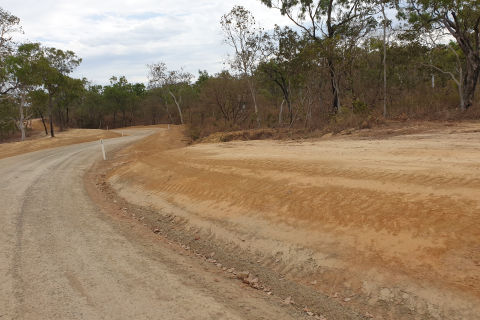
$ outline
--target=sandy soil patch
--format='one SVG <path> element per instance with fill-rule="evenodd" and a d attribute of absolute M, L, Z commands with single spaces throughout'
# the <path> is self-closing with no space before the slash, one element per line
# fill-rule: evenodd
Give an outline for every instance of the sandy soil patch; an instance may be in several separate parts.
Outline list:
<path fill-rule="evenodd" d="M 11 142 L 0 144 L 0 159 L 26 153 L 40 150 L 75 144 L 103 139 L 113 138 L 121 136 L 121 134 L 117 132 L 94 129 L 70 129 L 70 130 L 56 133 L 54 138 L 40 134 L 37 132 L 29 139 L 25 141 Z"/>
<path fill-rule="evenodd" d="M 289 279 L 304 283 L 348 305 L 365 306 L 386 318 L 406 319 L 425 318 L 474 319 L 480 311 L 480 124 L 470 123 L 445 126 L 425 133 L 376 138 L 361 133 L 346 137 L 332 137 L 315 141 L 248 141 L 194 145 L 187 148 L 180 128 L 160 132 L 127 149 L 120 155 L 116 169 L 110 172 L 110 180 L 120 195 L 137 204 L 152 206 L 162 213 L 172 214 L 211 234 L 212 240 L 234 243 L 243 249 L 262 254 L 263 258 L 259 263 L 270 266 Z"/>

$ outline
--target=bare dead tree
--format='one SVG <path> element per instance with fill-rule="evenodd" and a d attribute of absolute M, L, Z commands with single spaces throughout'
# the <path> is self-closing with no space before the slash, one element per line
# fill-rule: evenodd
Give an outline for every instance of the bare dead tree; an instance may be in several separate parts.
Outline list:
<path fill-rule="evenodd" d="M 252 14 L 242 6 L 235 6 L 229 13 L 224 15 L 221 19 L 221 26 L 225 36 L 224 41 L 234 49 L 234 55 L 230 60 L 230 64 L 233 70 L 240 72 L 242 76 L 246 78 L 252 98 L 258 127 L 260 124 L 260 119 L 257 101 L 254 74 L 257 67 L 263 56 L 262 52 L 264 40 L 266 36 L 262 29 L 257 24 Z"/>
<path fill-rule="evenodd" d="M 166 64 L 161 62 L 148 66 L 150 71 L 149 76 L 149 84 L 151 88 L 157 87 L 165 89 L 172 98 L 177 108 L 179 115 L 181 124 L 184 124 L 182 109 L 181 107 L 182 103 L 182 92 L 185 87 L 189 85 L 193 77 L 193 75 L 187 72 L 183 71 L 183 69 L 177 70 L 168 70 Z"/>

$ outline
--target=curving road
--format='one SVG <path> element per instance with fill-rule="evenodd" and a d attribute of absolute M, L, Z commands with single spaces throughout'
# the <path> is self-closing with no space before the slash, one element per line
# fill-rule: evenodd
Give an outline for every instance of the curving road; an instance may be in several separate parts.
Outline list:
<path fill-rule="evenodd" d="M 151 238 L 138 239 L 109 218 L 89 199 L 82 180 L 86 170 L 101 157 L 99 142 L 93 142 L 40 151 L 0 160 L 0 319 L 251 319 L 284 319 L 299 318 L 294 310 L 282 307 L 259 293 L 240 287 L 238 283 L 215 274 L 199 261 L 174 250 L 164 242 Z M 143 137 L 152 131 L 139 130 L 130 136 L 106 140 L 106 150 L 124 145 Z"/>

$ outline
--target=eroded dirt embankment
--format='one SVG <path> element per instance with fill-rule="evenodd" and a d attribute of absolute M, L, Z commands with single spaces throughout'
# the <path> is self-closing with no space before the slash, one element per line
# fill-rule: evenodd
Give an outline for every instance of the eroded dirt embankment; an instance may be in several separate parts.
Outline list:
<path fill-rule="evenodd" d="M 364 315 L 400 319 L 425 318 L 474 319 L 480 311 L 480 124 L 471 123 L 445 127 L 422 134 L 397 136 L 387 139 L 361 138 L 357 136 L 322 139 L 315 141 L 254 141 L 186 146 L 179 126 L 160 132 L 118 153 L 115 166 L 108 174 L 108 181 L 121 197 L 134 204 L 150 208 L 151 223 L 167 234 L 173 229 L 180 230 L 191 244 L 201 238 L 231 254 L 224 257 L 240 256 L 253 267 L 271 271 L 272 279 L 264 281 L 287 281 L 301 285 L 296 291 L 312 290 Z M 301 300 L 313 295 L 295 295 L 294 291 L 291 296 Z M 164 219 L 175 222 L 169 228 Z M 291 287 L 279 290 L 295 290 Z"/>

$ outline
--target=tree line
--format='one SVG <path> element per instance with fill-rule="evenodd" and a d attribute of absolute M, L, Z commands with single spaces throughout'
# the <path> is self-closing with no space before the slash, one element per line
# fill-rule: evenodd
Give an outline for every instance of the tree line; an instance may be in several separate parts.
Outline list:
<path fill-rule="evenodd" d="M 19 131 L 23 140 L 26 134 L 25 122 L 31 117 L 41 117 L 47 134 L 54 136 L 54 127 L 112 128 L 142 124 L 172 123 L 186 124 L 191 137 L 195 139 L 216 131 L 261 128 L 298 128 L 313 130 L 333 125 L 344 126 L 369 126 L 372 121 L 396 117 L 445 118 L 453 115 L 457 117 L 478 117 L 478 101 L 475 97 L 480 71 L 480 2 L 472 0 L 259 0 L 265 5 L 292 21 L 291 27 L 276 26 L 271 30 L 264 30 L 250 11 L 238 5 L 221 17 L 219 27 L 223 31 L 225 44 L 231 47 L 231 53 L 226 59 L 228 68 L 214 75 L 202 70 L 195 76 L 183 70 L 172 70 L 163 62 L 148 64 L 149 84 L 131 83 L 123 76 L 112 76 L 108 86 L 94 85 L 86 79 L 73 79 L 70 74 L 82 61 L 73 52 L 44 47 L 37 43 L 15 44 L 11 36 L 21 31 L 19 18 L 0 8 L 0 138 L 6 138 Z"/>

